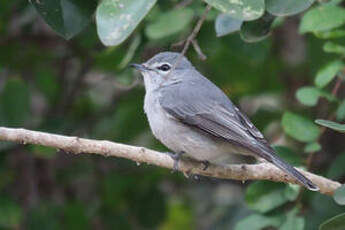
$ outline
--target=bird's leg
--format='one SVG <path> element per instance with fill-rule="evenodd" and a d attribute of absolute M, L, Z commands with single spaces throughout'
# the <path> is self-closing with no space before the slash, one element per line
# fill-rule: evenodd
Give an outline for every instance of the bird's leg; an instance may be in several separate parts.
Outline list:
<path fill-rule="evenodd" d="M 208 166 L 209 168 L 210 162 L 206 160 L 200 162 L 204 165 L 202 166 L 204 166 L 203 171 L 207 170 Z"/>
<path fill-rule="evenodd" d="M 181 157 L 185 152 L 181 151 L 177 153 L 168 152 L 167 154 L 174 160 L 173 172 L 179 171 L 178 170 L 178 163 Z"/>

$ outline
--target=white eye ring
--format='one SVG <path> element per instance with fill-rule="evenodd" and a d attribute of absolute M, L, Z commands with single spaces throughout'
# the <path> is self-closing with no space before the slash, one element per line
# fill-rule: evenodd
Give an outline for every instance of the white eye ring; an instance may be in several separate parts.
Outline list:
<path fill-rule="evenodd" d="M 166 64 L 163 64 L 157 67 L 157 69 L 165 72 L 170 70 L 171 69 L 170 65 L 165 63 Z"/>

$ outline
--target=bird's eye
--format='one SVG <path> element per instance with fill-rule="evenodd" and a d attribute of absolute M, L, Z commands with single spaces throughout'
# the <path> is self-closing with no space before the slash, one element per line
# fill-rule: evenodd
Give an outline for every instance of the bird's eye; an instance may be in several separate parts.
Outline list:
<path fill-rule="evenodd" d="M 164 64 L 156 68 L 163 71 L 166 71 L 170 70 L 171 67 L 167 64 Z"/>

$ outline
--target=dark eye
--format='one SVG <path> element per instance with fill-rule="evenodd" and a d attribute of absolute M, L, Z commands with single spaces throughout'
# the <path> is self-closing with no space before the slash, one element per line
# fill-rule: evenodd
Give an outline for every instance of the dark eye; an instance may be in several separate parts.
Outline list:
<path fill-rule="evenodd" d="M 168 64 L 164 64 L 156 68 L 163 71 L 167 71 L 170 70 L 170 66 Z"/>

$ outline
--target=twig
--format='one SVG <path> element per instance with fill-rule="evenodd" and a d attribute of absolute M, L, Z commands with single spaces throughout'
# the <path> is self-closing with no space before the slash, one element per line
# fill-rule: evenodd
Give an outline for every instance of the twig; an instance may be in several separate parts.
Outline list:
<path fill-rule="evenodd" d="M 196 39 L 193 39 L 192 42 L 192 44 L 195 50 L 198 54 L 200 59 L 202 60 L 206 60 L 207 58 L 207 57 L 202 51 Z"/>
<path fill-rule="evenodd" d="M 23 144 L 36 144 L 63 150 L 66 152 L 78 154 L 81 153 L 89 153 L 107 156 L 111 156 L 125 158 L 132 160 L 139 163 L 146 163 L 157 166 L 172 169 L 174 165 L 174 161 L 169 155 L 144 148 L 145 147 L 137 147 L 118 143 L 102 140 L 93 140 L 76 137 L 72 137 L 22 129 L 0 127 L 0 141 L 8 141 L 17 142 Z M 240 180 L 240 181 L 251 180 L 268 180 L 289 183 L 298 184 L 298 182 L 270 163 L 250 164 L 224 165 L 225 166 L 210 164 L 206 170 L 203 163 L 188 159 L 182 159 L 179 162 L 179 170 L 185 173 L 191 173 L 218 178 Z M 299 171 L 307 177 L 320 188 L 320 192 L 328 195 L 332 195 L 336 189 L 340 187 L 340 183 L 328 179 L 299 169 Z"/>
<path fill-rule="evenodd" d="M 203 14 L 198 21 L 192 32 L 187 38 L 186 40 L 175 44 L 172 46 L 177 46 L 177 44 L 178 44 L 182 45 L 184 42 L 184 46 L 181 52 L 179 57 L 175 63 L 172 69 L 175 69 L 185 54 L 188 49 L 195 39 L 201 28 L 206 18 L 208 13 L 212 7 L 209 5 L 207 5 L 205 10 Z M 202 53 L 200 48 L 197 44 L 197 48 L 199 48 L 199 53 L 197 49 L 196 50 L 199 55 L 200 59 L 204 60 L 206 56 Z"/>

